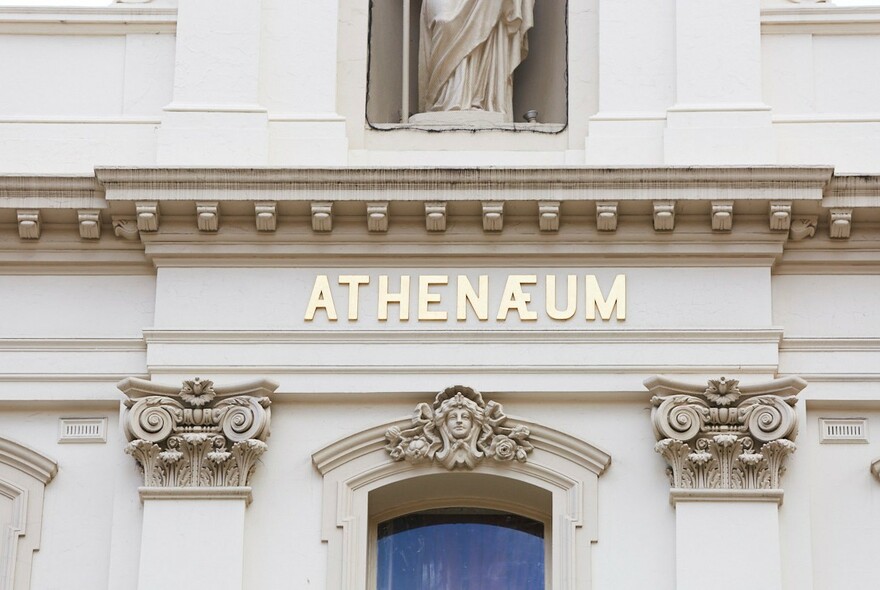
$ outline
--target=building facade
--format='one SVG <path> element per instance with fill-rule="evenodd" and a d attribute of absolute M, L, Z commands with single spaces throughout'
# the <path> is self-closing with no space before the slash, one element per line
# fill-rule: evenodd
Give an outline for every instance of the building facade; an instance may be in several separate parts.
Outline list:
<path fill-rule="evenodd" d="M 873 558 L 880 550 L 880 313 L 880 83 L 870 68 L 880 55 L 880 8 L 768 0 L 543 0 L 501 32 L 527 31 L 528 54 L 513 73 L 508 118 L 425 108 L 425 16 L 434 1 L 155 0 L 90 7 L 0 9 L 0 337 L 0 588 L 12 590 L 303 589 L 337 590 L 630 589 L 858 590 L 877 587 Z M 464 527 L 473 538 L 443 536 L 445 525 Z"/>

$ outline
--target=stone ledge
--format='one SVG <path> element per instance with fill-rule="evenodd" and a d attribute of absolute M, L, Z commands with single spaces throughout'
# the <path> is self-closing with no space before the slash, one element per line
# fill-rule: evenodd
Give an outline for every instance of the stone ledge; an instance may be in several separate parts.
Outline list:
<path fill-rule="evenodd" d="M 766 489 L 746 490 L 724 489 L 694 489 L 672 488 L 670 492 L 670 505 L 675 506 L 680 502 L 772 502 L 781 505 L 784 493 L 782 489 Z"/>
<path fill-rule="evenodd" d="M 248 506 L 252 500 L 252 488 L 248 486 L 233 486 L 231 487 L 172 487 L 168 488 L 152 487 L 139 487 L 138 490 L 141 501 L 152 500 L 244 500 Z"/>

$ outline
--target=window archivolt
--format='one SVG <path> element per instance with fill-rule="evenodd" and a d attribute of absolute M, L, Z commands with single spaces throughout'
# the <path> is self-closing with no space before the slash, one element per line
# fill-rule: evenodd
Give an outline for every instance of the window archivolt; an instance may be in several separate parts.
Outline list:
<path fill-rule="evenodd" d="M 386 432 L 400 433 L 412 428 L 413 419 L 402 420 L 378 426 L 338 441 L 313 454 L 313 463 L 323 476 L 322 537 L 328 544 L 328 587 L 364 590 L 375 588 L 377 525 L 399 516 L 441 509 L 465 508 L 509 513 L 544 523 L 548 590 L 588 590 L 591 577 L 589 553 L 592 543 L 598 540 L 597 520 L 598 512 L 597 493 L 598 479 L 610 463 L 610 455 L 588 443 L 548 427 L 517 418 L 514 424 L 527 430 L 532 449 L 525 461 L 484 461 L 472 468 L 448 468 L 438 461 L 420 462 L 394 460 L 389 453 Z"/>
<path fill-rule="evenodd" d="M 30 588 L 31 565 L 34 551 L 39 549 L 42 519 L 44 489 L 57 472 L 57 465 L 55 461 L 26 446 L 8 439 L 0 438 L 0 587 L 12 590 L 26 590 Z"/>

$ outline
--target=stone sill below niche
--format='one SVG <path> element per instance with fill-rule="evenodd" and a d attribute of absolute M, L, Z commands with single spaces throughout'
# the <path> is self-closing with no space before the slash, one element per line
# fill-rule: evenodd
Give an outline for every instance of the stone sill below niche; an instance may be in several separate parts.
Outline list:
<path fill-rule="evenodd" d="M 381 131 L 410 130 L 436 132 L 463 131 L 469 132 L 486 131 L 499 131 L 528 132 L 550 134 L 556 134 L 564 131 L 567 125 L 563 123 L 506 123 L 491 125 L 468 124 L 440 125 L 405 123 L 368 123 L 367 128 Z"/>

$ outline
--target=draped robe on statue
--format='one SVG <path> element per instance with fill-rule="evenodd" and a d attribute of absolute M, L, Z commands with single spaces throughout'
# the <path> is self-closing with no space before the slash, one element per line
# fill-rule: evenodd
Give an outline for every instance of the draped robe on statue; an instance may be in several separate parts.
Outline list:
<path fill-rule="evenodd" d="M 421 17 L 420 68 L 420 111 L 425 112 L 452 111 L 485 111 L 503 114 L 503 121 L 513 121 L 513 72 L 528 53 L 527 32 L 533 25 L 533 9 L 535 0 L 423 0 Z"/>

